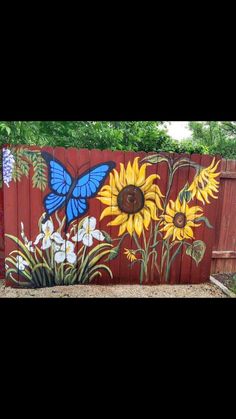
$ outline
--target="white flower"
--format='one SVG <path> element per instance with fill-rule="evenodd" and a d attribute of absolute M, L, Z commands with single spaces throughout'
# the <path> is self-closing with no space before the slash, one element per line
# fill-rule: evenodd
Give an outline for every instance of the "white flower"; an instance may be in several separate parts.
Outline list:
<path fill-rule="evenodd" d="M 85 246 L 89 247 L 93 245 L 93 238 L 97 239 L 99 241 L 104 241 L 105 238 L 101 231 L 95 229 L 96 225 L 96 219 L 93 217 L 87 217 L 84 221 L 82 225 L 82 228 L 78 230 L 77 234 L 72 238 L 73 241 L 78 242 L 82 241 Z"/>
<path fill-rule="evenodd" d="M 23 271 L 27 265 L 28 267 L 29 265 L 29 264 L 22 256 L 18 255 L 17 255 L 16 259 L 17 263 L 17 266 L 18 270 Z"/>
<path fill-rule="evenodd" d="M 2 157 L 3 175 L 3 180 L 5 184 L 6 184 L 8 188 L 10 183 L 12 179 L 13 170 L 15 162 L 14 156 L 13 155 L 10 150 L 10 149 L 3 148 Z"/>
<path fill-rule="evenodd" d="M 64 241 L 64 242 L 60 248 L 60 250 L 55 253 L 55 261 L 58 263 L 64 262 L 65 260 L 72 264 L 74 264 L 76 260 L 76 254 L 74 253 L 74 249 L 75 247 L 73 243 L 69 241 Z"/>
<path fill-rule="evenodd" d="M 32 241 L 29 241 L 24 232 L 24 225 L 22 221 L 21 224 L 21 236 L 24 241 L 24 243 L 26 247 L 29 251 L 33 253 L 34 251 L 35 253 L 35 247 L 34 249 Z"/>
<path fill-rule="evenodd" d="M 52 239 L 53 240 L 58 244 L 62 244 L 65 242 L 64 241 L 59 233 L 55 232 L 54 233 L 54 228 L 53 223 L 49 220 L 46 221 L 46 222 L 42 224 L 42 233 L 39 234 L 36 238 L 34 245 L 36 245 L 38 244 L 40 240 L 42 240 L 42 244 L 41 249 L 44 250 L 45 250 L 51 247 L 52 243 Z"/>

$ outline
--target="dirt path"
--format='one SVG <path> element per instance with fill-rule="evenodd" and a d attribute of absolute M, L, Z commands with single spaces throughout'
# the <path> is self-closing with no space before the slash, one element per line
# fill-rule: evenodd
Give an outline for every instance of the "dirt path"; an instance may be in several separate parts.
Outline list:
<path fill-rule="evenodd" d="M 0 298 L 32 298 L 36 297 L 41 298 L 107 298 L 111 297 L 114 298 L 194 298 L 228 298 L 225 294 L 213 284 L 187 285 L 170 286 L 168 285 L 154 286 L 124 285 L 108 286 L 86 285 L 47 288 L 35 289 L 20 289 L 6 288 L 1 280 L 0 287 Z"/>

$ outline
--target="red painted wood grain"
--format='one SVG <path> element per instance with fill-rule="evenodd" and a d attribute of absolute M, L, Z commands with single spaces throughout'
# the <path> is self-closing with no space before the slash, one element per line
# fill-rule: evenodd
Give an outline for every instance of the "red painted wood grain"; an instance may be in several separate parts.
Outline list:
<path fill-rule="evenodd" d="M 31 168 L 28 176 L 23 176 L 20 182 L 11 182 L 9 189 L 5 184 L 0 193 L 0 215 L 1 217 L 1 205 L 4 206 L 4 224 L 5 232 L 21 239 L 21 224 L 23 221 L 25 234 L 30 241 L 34 242 L 39 232 L 38 221 L 44 211 L 43 199 L 50 191 L 49 187 L 43 192 L 39 189 L 32 187 L 33 169 Z M 126 169 L 129 162 L 133 163 L 135 157 L 139 157 L 139 168 L 142 164 L 142 159 L 148 155 L 144 153 L 138 153 L 118 151 L 77 149 L 73 148 L 65 149 L 61 147 L 44 147 L 43 150 L 48 152 L 56 159 L 63 163 L 72 177 L 79 176 L 88 169 L 100 163 L 107 161 L 115 161 L 116 169 L 120 173 L 120 163 L 124 164 Z M 186 251 L 183 246 L 171 267 L 169 284 L 200 283 L 208 280 L 211 266 L 211 255 L 216 231 L 211 230 L 202 223 L 200 227 L 194 229 L 194 240 L 203 240 L 206 244 L 206 252 L 202 262 L 197 266 L 191 257 L 186 255 Z M 131 265 L 124 253 L 125 249 L 136 251 L 137 247 L 133 236 L 127 235 L 122 243 L 118 257 L 110 261 L 102 260 L 111 270 L 113 274 L 112 280 L 107 272 L 103 272 L 101 278 L 98 277 L 92 282 L 98 284 L 138 284 L 140 280 L 140 260 Z M 108 223 L 116 216 L 110 216 L 100 220 L 101 212 L 107 207 L 95 197 L 88 200 L 89 206 L 88 216 L 96 218 L 96 229 L 107 232 L 111 237 L 115 247 L 118 238 L 119 226 L 108 226 Z M 188 165 L 179 170 L 174 178 L 172 187 L 167 201 L 176 200 L 180 191 L 187 182 L 192 183 L 195 172 L 192 166 Z M 168 165 L 164 162 L 147 166 L 147 176 L 157 174 L 161 177 L 153 182 L 159 186 L 162 193 L 166 196 L 168 184 Z M 154 258 L 150 257 L 147 268 L 148 274 L 143 283 L 149 285 L 161 283 L 165 283 L 165 275 L 155 270 Z M 212 156 L 188 155 L 178 155 L 174 153 L 161 153 L 174 159 L 187 157 L 206 168 L 212 161 Z M 211 199 L 211 205 L 204 205 L 204 214 L 214 227 L 216 223 L 216 210 L 220 205 L 217 200 Z M 13 243 L 10 239 L 6 238 L 2 244 L 1 252 L 5 246 L 5 254 L 6 258 L 13 250 L 19 250 L 19 246 Z M 163 242 L 160 240 L 153 250 L 157 250 L 157 265 L 161 264 Z M 142 248 L 150 236 L 150 226 L 148 231 L 144 230 L 146 236 L 141 235 L 139 239 Z M 188 206 L 203 206 L 196 198 Z M 65 207 L 57 211 L 61 220 L 65 214 Z M 52 217 L 55 228 L 58 224 L 54 214 Z M 26 147 L 31 150 L 40 150 L 40 147 Z M 63 233 L 66 241 L 72 239 L 65 237 L 69 229 Z M 104 184 L 108 185 L 110 180 L 108 175 Z M 100 243 L 94 239 L 93 247 Z M 12 285 L 12 281 L 8 280 L 6 285 Z M 176 247 L 171 251 L 170 258 L 174 253 Z M 16 278 L 21 281 L 20 272 Z M 80 244 L 75 244 L 75 252 Z M 233 200 L 233 189 L 230 196 Z M 3 223 L 0 218 L 0 228 Z M 81 220 L 77 219 L 77 226 Z M 147 153 L 151 155 L 155 153 Z"/>

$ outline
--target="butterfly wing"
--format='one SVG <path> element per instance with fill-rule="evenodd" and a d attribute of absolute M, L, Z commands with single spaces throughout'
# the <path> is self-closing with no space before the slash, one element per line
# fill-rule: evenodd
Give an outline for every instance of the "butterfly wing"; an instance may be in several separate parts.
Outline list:
<path fill-rule="evenodd" d="M 60 208 L 65 205 L 65 203 L 66 197 L 60 196 L 53 193 L 49 193 L 44 199 L 44 207 L 48 215 L 54 214 L 53 213 Z"/>
<path fill-rule="evenodd" d="M 52 193 L 48 194 L 44 199 L 44 206 L 46 211 L 48 215 L 50 215 L 65 205 L 66 200 L 66 196 L 70 189 L 73 181 L 71 176 L 61 162 L 56 159 L 54 159 L 52 155 L 46 152 L 41 152 L 42 157 L 44 158 L 47 164 L 48 168 L 48 183 Z"/>
<path fill-rule="evenodd" d="M 73 198 L 90 198 L 94 197 L 103 185 L 107 176 L 115 166 L 115 163 L 110 161 L 111 162 L 100 163 L 84 173 L 81 177 L 79 177 L 73 190 L 72 194 Z"/>
<path fill-rule="evenodd" d="M 67 221 L 67 225 L 71 223 L 75 219 L 80 217 L 86 213 L 88 209 L 88 205 L 86 200 L 81 198 L 70 198 L 66 206 L 66 213 Z"/>
<path fill-rule="evenodd" d="M 63 165 L 61 162 L 56 159 L 53 158 L 53 156 L 46 152 L 41 152 L 42 156 L 45 160 L 47 164 L 48 168 L 49 178 L 49 186 L 50 188 L 55 194 L 64 196 L 68 193 L 73 181 L 71 176 L 67 170 Z"/>

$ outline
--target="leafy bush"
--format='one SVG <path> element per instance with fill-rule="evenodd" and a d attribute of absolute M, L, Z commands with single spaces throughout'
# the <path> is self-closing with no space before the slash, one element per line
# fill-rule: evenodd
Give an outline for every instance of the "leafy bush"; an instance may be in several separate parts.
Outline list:
<path fill-rule="evenodd" d="M 236 124 L 234 121 L 218 122 L 214 121 L 206 122 L 199 122 L 191 121 L 189 125 L 192 132 L 192 139 L 179 141 L 173 140 L 168 134 L 165 126 L 162 121 L 26 121 L 2 121 L 0 124 L 0 145 L 6 143 L 14 145 L 25 144 L 29 145 L 75 147 L 79 148 L 120 150 L 152 152 L 153 151 L 174 152 L 178 153 L 219 154 L 227 158 L 236 158 Z"/>

